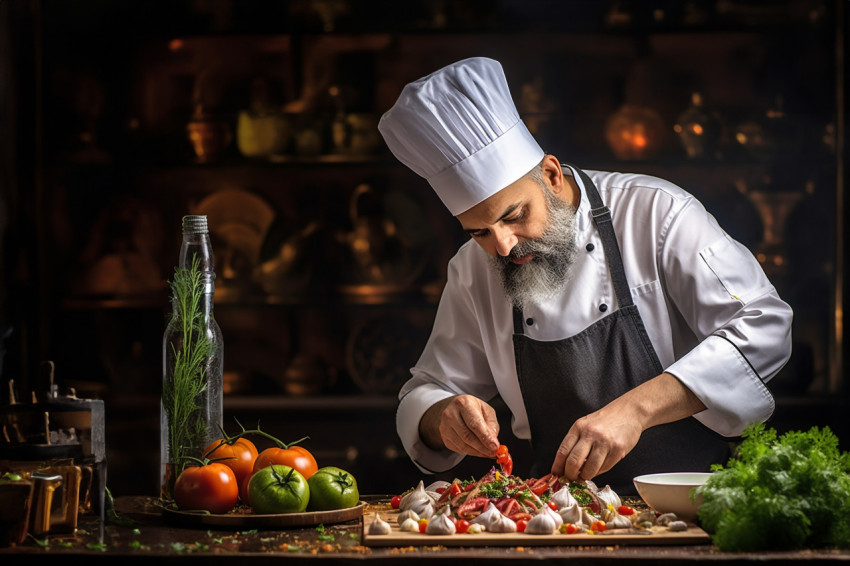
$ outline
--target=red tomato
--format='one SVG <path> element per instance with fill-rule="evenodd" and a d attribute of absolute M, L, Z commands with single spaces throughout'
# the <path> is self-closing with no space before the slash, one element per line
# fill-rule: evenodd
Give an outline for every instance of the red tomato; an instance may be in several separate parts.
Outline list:
<path fill-rule="evenodd" d="M 204 510 L 217 514 L 227 513 L 236 505 L 239 489 L 234 473 L 230 468 L 220 463 L 212 463 L 208 465 L 188 467 L 177 478 L 174 488 L 174 498 L 177 505 L 181 510 Z"/>
<path fill-rule="evenodd" d="M 517 521 L 516 525 L 517 529 L 517 532 L 521 533 L 525 531 L 528 523 L 528 521 L 524 519 Z"/>
<path fill-rule="evenodd" d="M 605 531 L 607 527 L 605 522 L 600 520 L 601 521 L 594 521 L 591 526 L 591 530 L 597 532 L 601 532 Z"/>
<path fill-rule="evenodd" d="M 418 524 L 419 528 L 419 532 L 424 534 L 426 532 L 429 520 L 424 518 L 419 520 Z"/>
<path fill-rule="evenodd" d="M 253 471 L 254 462 L 258 455 L 258 451 L 255 445 L 251 441 L 246 438 L 238 438 L 229 443 L 226 439 L 221 439 L 209 444 L 204 450 L 205 457 L 211 460 L 215 460 L 224 465 L 232 469 L 239 485 L 241 485 L 246 476 L 250 476 Z"/>
<path fill-rule="evenodd" d="M 513 465 L 513 461 L 511 456 L 506 445 L 500 445 L 497 451 L 496 455 L 496 459 L 501 468 L 503 473 L 509 477 L 512 473 Z"/>
<path fill-rule="evenodd" d="M 575 534 L 579 530 L 577 526 L 572 523 L 564 524 L 559 528 L 559 532 L 563 534 Z"/>
<path fill-rule="evenodd" d="M 547 502 L 548 507 L 554 511 L 557 511 L 557 504 L 553 501 L 552 502 L 551 500 Z"/>
<path fill-rule="evenodd" d="M 490 502 L 490 499 L 486 497 L 476 497 L 461 504 L 457 511 L 458 518 L 471 519 L 486 510 Z"/>
<path fill-rule="evenodd" d="M 242 503 L 246 505 L 250 506 L 250 501 L 248 487 L 251 478 L 254 474 L 249 474 L 241 481 L 239 489 L 239 497 Z"/>
<path fill-rule="evenodd" d="M 297 470 L 308 480 L 318 469 L 317 462 L 311 453 L 303 447 L 290 445 L 288 448 L 272 447 L 266 449 L 261 452 L 256 459 L 254 464 L 253 471 L 255 473 L 259 470 L 273 464 L 278 465 L 285 465 Z"/>
<path fill-rule="evenodd" d="M 635 512 L 633 508 L 629 506 L 625 505 L 622 505 L 618 508 L 617 512 L 621 515 L 631 515 Z"/>
<path fill-rule="evenodd" d="M 393 509 L 397 509 L 400 507 L 400 503 L 402 498 L 398 495 L 395 496 L 391 498 L 391 506 Z"/>
<path fill-rule="evenodd" d="M 540 479 L 532 479 L 528 481 L 527 486 L 534 494 L 539 496 L 546 492 L 550 488 L 548 481 L 542 478 Z"/>
<path fill-rule="evenodd" d="M 462 493 L 462 489 L 459 483 L 455 481 L 448 489 L 451 497 L 457 496 L 458 495 Z"/>
<path fill-rule="evenodd" d="M 455 524 L 457 534 L 458 533 L 467 533 L 470 525 L 469 521 L 462 519 L 458 519 Z"/>

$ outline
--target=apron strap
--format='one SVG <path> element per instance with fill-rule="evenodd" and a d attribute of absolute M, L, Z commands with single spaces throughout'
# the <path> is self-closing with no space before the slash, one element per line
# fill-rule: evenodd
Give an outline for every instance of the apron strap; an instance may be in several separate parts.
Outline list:
<path fill-rule="evenodd" d="M 611 211 L 603 202 L 595 185 L 586 173 L 580 169 L 565 163 L 564 165 L 577 172 L 585 188 L 591 207 L 591 216 L 599 232 L 614 286 L 616 296 L 620 307 L 626 307 L 632 305 L 633 301 L 627 280 L 616 235 L 613 228 Z"/>
<path fill-rule="evenodd" d="M 564 163 L 563 166 L 577 172 L 583 184 L 591 206 L 591 216 L 599 232 L 618 303 L 620 308 L 631 306 L 633 301 L 627 280 L 616 235 L 613 228 L 611 211 L 604 203 L 594 183 L 584 171 L 577 167 Z M 513 316 L 514 334 L 524 335 L 523 314 L 517 307 L 513 307 Z"/>

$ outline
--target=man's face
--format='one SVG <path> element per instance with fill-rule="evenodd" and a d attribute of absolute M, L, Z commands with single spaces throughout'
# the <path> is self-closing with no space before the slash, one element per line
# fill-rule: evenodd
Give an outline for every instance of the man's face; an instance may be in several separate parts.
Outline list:
<path fill-rule="evenodd" d="M 499 275 L 506 293 L 515 306 L 521 307 L 544 301 L 563 289 L 568 280 L 570 267 L 576 257 L 575 228 L 575 208 L 545 186 L 530 178 L 524 178 L 484 202 L 458 217 L 465 229 L 490 255 L 490 263 Z"/>

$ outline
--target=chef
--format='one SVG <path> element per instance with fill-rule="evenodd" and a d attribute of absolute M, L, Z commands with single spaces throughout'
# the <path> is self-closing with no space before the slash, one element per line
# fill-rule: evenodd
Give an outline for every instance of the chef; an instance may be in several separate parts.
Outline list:
<path fill-rule="evenodd" d="M 399 394 L 396 429 L 408 454 L 424 473 L 449 471 L 467 455 L 493 458 L 499 445 L 499 423 L 489 401 L 499 395 L 511 412 L 514 435 L 530 440 L 534 453 L 533 477 L 553 473 L 574 480 L 591 480 L 625 494 L 634 493 L 633 476 L 664 471 L 705 471 L 729 457 L 729 442 L 752 421 L 766 421 L 774 411 L 774 400 L 766 385 L 790 358 L 792 310 L 779 296 L 748 249 L 728 236 L 694 196 L 672 183 L 649 175 L 583 170 L 543 151 L 519 117 L 500 63 L 486 58 L 469 58 L 450 65 L 407 85 L 392 108 L 383 115 L 378 128 L 395 157 L 428 182 L 470 238 L 449 262 L 446 281 L 429 341 Z"/>

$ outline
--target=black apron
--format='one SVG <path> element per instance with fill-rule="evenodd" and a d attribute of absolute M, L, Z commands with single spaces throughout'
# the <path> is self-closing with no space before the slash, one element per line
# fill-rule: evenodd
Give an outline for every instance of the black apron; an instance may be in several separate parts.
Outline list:
<path fill-rule="evenodd" d="M 572 425 L 577 419 L 597 410 L 638 385 L 660 374 L 663 370 L 631 296 L 609 210 L 604 204 L 593 182 L 583 171 L 575 168 L 583 182 L 591 207 L 593 220 L 599 232 L 619 305 L 618 309 L 574 336 L 556 341 L 535 341 L 524 334 L 524 318 L 520 309 L 514 308 L 514 349 L 519 383 L 528 417 L 535 460 L 531 475 L 536 478 L 549 473 L 558 447 Z M 636 494 L 632 480 L 637 475 L 662 472 L 708 471 L 712 463 L 725 463 L 729 455 L 729 443 L 693 418 L 689 418 L 653 427 L 643 432 L 637 446 L 609 471 L 592 479 L 601 487 L 608 485 L 619 495 Z"/>

